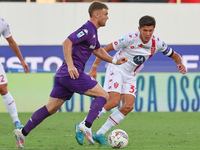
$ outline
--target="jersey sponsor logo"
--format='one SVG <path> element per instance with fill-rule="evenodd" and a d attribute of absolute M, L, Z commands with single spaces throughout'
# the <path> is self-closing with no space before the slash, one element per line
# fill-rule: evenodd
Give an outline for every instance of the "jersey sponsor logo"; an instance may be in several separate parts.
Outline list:
<path fill-rule="evenodd" d="M 150 46 L 141 44 L 138 44 L 138 47 L 148 49 L 150 48 Z"/>
<path fill-rule="evenodd" d="M 116 41 L 115 40 L 114 45 L 118 45 L 118 42 Z"/>
<path fill-rule="evenodd" d="M 117 82 L 114 83 L 114 88 L 117 88 L 119 85 L 119 83 Z"/>
<path fill-rule="evenodd" d="M 82 31 L 78 33 L 77 36 L 79 38 L 80 38 L 85 35 L 83 31 Z"/>
<path fill-rule="evenodd" d="M 136 55 L 133 59 L 134 63 L 138 65 L 143 64 L 141 63 L 145 62 L 145 57 L 141 55 Z"/>

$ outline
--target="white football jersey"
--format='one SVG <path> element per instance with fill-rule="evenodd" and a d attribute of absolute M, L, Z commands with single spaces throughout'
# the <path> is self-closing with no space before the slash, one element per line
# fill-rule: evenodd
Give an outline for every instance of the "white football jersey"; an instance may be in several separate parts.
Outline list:
<path fill-rule="evenodd" d="M 5 38 L 9 38 L 11 35 L 10 29 L 8 24 L 4 19 L 0 17 L 0 38 L 2 34 L 4 37 Z"/>
<path fill-rule="evenodd" d="M 125 35 L 117 40 L 113 41 L 112 43 L 115 50 L 118 51 L 115 55 L 114 58 L 118 59 L 122 57 L 127 57 L 128 59 L 129 60 L 125 63 L 121 65 L 116 65 L 121 69 L 122 69 L 131 73 L 136 72 L 137 69 L 147 60 L 152 57 L 155 53 L 160 52 L 162 52 L 164 55 L 169 56 L 171 55 L 173 50 L 164 43 L 160 38 L 155 35 L 152 35 L 152 36 L 148 43 L 144 44 L 140 38 L 140 32 L 138 31 L 134 32 L 131 32 Z M 108 64 L 111 65 L 113 64 Z"/>

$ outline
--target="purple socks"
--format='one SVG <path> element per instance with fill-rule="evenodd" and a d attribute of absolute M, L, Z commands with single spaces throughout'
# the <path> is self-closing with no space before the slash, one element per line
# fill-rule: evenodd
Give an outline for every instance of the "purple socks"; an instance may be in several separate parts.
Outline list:
<path fill-rule="evenodd" d="M 36 111 L 35 112 L 31 117 L 27 123 L 23 128 L 23 130 L 26 132 L 27 136 L 32 129 L 33 129 L 39 124 L 46 118 L 51 115 L 48 111 L 46 107 L 47 106 L 43 106 L 43 107 L 39 109 Z"/>
<path fill-rule="evenodd" d="M 92 101 L 89 112 L 85 121 L 90 123 L 92 124 L 94 120 L 95 120 L 99 113 L 102 109 L 103 107 L 106 103 L 107 102 L 106 98 L 102 97 L 97 97 Z"/>

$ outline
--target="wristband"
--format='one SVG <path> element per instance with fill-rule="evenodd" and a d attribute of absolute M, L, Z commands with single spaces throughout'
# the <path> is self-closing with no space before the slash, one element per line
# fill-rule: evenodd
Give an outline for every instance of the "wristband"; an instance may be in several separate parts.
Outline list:
<path fill-rule="evenodd" d="M 112 61 L 113 64 L 116 64 L 117 63 L 117 59 L 113 58 Z"/>

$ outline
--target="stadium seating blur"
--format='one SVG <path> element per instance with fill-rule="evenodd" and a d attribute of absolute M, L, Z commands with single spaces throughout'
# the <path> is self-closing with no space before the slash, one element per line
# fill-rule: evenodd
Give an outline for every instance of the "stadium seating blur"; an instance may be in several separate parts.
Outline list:
<path fill-rule="evenodd" d="M 100 0 L 98 1 L 105 2 L 129 2 L 144 3 L 200 3 L 200 0 Z M 0 0 L 0 2 L 31 2 L 44 3 L 48 3 L 63 2 L 91 2 L 95 0 Z"/>

